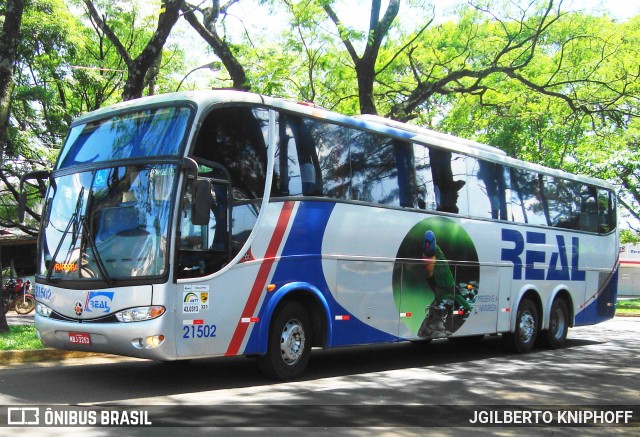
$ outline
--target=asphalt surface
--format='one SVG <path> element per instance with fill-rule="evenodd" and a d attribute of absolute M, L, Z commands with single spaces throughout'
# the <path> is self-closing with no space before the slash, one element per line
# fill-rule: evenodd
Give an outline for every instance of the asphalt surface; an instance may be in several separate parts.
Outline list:
<path fill-rule="evenodd" d="M 11 311 L 6 314 L 6 318 L 9 325 L 34 325 L 34 320 L 35 310 L 26 315 L 20 315 L 13 311 Z"/>

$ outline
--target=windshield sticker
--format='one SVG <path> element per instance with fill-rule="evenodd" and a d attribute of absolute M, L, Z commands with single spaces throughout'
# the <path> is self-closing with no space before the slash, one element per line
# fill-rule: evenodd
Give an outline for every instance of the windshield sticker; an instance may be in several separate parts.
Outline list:
<path fill-rule="evenodd" d="M 114 292 L 100 291 L 93 291 L 88 293 L 85 308 L 84 308 L 87 313 L 91 312 L 108 313 L 110 312 L 113 298 L 114 296 Z"/>
<path fill-rule="evenodd" d="M 187 313 L 192 314 L 198 313 L 202 310 L 209 310 L 209 295 L 208 291 L 194 291 L 183 291 L 183 313 Z"/>
<path fill-rule="evenodd" d="M 60 272 L 64 271 L 66 273 L 72 272 L 76 272 L 78 269 L 77 263 L 73 262 L 75 263 L 55 263 L 54 266 L 53 270 L 56 272 Z"/>
<path fill-rule="evenodd" d="M 97 188 L 101 188 L 105 186 L 107 182 L 110 169 L 104 169 L 96 172 L 95 178 L 94 181 L 94 189 Z"/>

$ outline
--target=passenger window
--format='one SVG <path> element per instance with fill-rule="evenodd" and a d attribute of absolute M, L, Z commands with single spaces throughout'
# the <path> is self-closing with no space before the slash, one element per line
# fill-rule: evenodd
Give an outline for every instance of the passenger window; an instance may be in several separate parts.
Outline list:
<path fill-rule="evenodd" d="M 349 143 L 350 139 L 349 129 L 340 126 L 319 122 L 312 120 L 305 120 L 316 148 L 320 169 L 322 173 L 323 192 L 325 196 L 340 199 L 351 199 L 351 174 L 350 151 Z"/>
<path fill-rule="evenodd" d="M 351 192 L 351 199 L 386 205 L 400 206 L 398 179 L 398 174 L 395 159 L 394 147 L 390 138 L 356 130 L 350 129 L 350 138 Z"/>
<path fill-rule="evenodd" d="M 603 189 L 598 189 L 598 205 L 599 227 L 599 233 L 608 233 L 615 229 L 616 225 L 616 199 L 614 193 Z"/>
<path fill-rule="evenodd" d="M 511 168 L 511 180 L 512 196 L 511 200 L 513 217 L 516 222 L 540 225 L 546 225 L 549 223 L 548 216 L 548 209 L 545 198 L 543 183 L 543 175 L 521 169 Z"/>
<path fill-rule="evenodd" d="M 232 185 L 242 198 L 255 199 L 263 197 L 266 180 L 268 132 L 268 111 L 263 109 L 254 109 L 242 107 L 229 107 L 215 110 L 206 117 L 198 134 L 193 152 L 194 157 L 223 165 L 230 174 Z"/>
<path fill-rule="evenodd" d="M 506 198 L 506 189 L 507 187 L 504 167 L 502 165 L 470 157 L 467 160 L 469 168 L 467 177 L 469 205 L 469 215 L 484 218 L 490 218 L 504 220 L 508 220 L 508 204 Z"/>
<path fill-rule="evenodd" d="M 435 190 L 433 179 L 433 173 L 431 169 L 431 164 L 428 147 L 419 144 L 413 144 L 415 167 L 415 175 L 416 205 L 419 209 L 436 210 L 437 206 Z"/>
<path fill-rule="evenodd" d="M 571 181 L 551 176 L 545 176 L 545 190 L 549 213 L 549 226 L 571 229 L 580 230 L 581 208 L 579 200 L 579 192 L 581 184 Z"/>
<path fill-rule="evenodd" d="M 467 193 L 468 189 L 466 179 L 467 170 L 465 156 L 442 149 L 430 147 L 430 156 L 434 187 L 437 206 L 437 210 L 445 212 L 464 214 L 468 214 L 467 201 L 468 197 Z"/>
<path fill-rule="evenodd" d="M 314 140 L 311 136 L 308 124 L 299 117 L 283 113 L 278 116 L 278 136 L 276 140 L 278 145 L 275 163 L 275 183 L 271 194 L 275 196 L 322 196 L 322 173 L 314 144 Z"/>
<path fill-rule="evenodd" d="M 581 228 L 583 231 L 594 232 L 598 233 L 598 214 L 597 191 L 595 187 L 585 185 L 581 185 L 580 197 L 581 211 Z"/>

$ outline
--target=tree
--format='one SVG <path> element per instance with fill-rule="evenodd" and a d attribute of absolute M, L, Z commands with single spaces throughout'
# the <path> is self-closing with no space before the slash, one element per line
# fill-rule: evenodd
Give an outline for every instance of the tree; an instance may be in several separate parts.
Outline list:
<path fill-rule="evenodd" d="M 39 183 L 27 185 L 30 196 L 27 210 L 28 220 L 24 223 L 18 223 L 15 211 L 18 195 L 18 180 L 23 173 L 38 168 L 49 168 L 54 160 L 55 152 L 77 110 L 67 84 L 68 69 L 63 64 L 75 56 L 77 43 L 76 34 L 77 23 L 69 12 L 62 0 L 31 0 L 25 8 L 22 20 L 22 34 L 31 34 L 32 38 L 21 38 L 17 47 L 10 110 L 11 121 L 8 126 L 3 160 L 0 169 L 0 226 L 15 228 L 36 236 L 39 216 L 35 207 L 40 193 L 45 187 Z"/>
<path fill-rule="evenodd" d="M 135 56 L 124 43 L 108 23 L 108 17 L 99 13 L 93 1 L 89 0 L 83 1 L 93 22 L 111 42 L 124 62 L 128 73 L 122 96 L 123 101 L 141 97 L 145 88 L 149 86 L 153 88 L 162 58 L 162 50 L 171 31 L 179 17 L 179 13 L 185 0 L 162 0 L 161 7 L 155 31 L 142 50 Z"/>
<path fill-rule="evenodd" d="M 622 216 L 628 215 L 637 221 L 640 217 L 639 173 L 637 160 L 639 123 L 640 75 L 637 66 L 639 35 L 637 18 L 626 23 L 618 23 L 606 16 L 599 17 L 573 12 L 564 15 L 541 39 L 535 59 L 518 74 L 527 80 L 505 80 L 499 75 L 487 78 L 481 91 L 463 95 L 449 96 L 450 109 L 440 123 L 438 128 L 497 146 L 512 156 L 553 167 L 608 180 L 619 187 L 619 202 L 623 207 Z M 529 86 L 534 81 L 540 85 Z"/>
<path fill-rule="evenodd" d="M 184 17 L 194 29 L 212 49 L 215 55 L 219 57 L 229 74 L 233 84 L 233 88 L 238 90 L 247 91 L 251 89 L 251 85 L 243 66 L 236 56 L 230 44 L 218 34 L 217 25 L 220 21 L 221 16 L 225 16 L 229 7 L 239 0 L 230 0 L 226 5 L 221 5 L 219 0 L 211 0 L 211 6 L 203 7 L 199 5 L 185 4 L 182 7 Z M 196 11 L 202 16 L 202 22 L 199 21 Z"/>
<path fill-rule="evenodd" d="M 18 45 L 20 40 L 20 29 L 24 7 L 24 0 L 7 0 L 4 11 L 4 20 L 0 34 L 0 163 L 4 162 L 6 148 L 8 147 L 8 137 L 9 117 L 12 93 L 14 85 L 13 74 L 16 62 Z"/>
<path fill-rule="evenodd" d="M 374 98 L 374 84 L 377 75 L 376 66 L 382 43 L 397 16 L 400 6 L 400 0 L 390 0 L 386 10 L 381 17 L 381 0 L 371 0 L 369 27 L 366 37 L 366 45 L 362 55 L 358 55 L 347 30 L 332 7 L 330 2 L 323 2 L 323 8 L 328 16 L 337 28 L 341 39 L 354 64 L 357 77 L 360 108 L 361 114 L 377 114 L 376 104 Z"/>
<path fill-rule="evenodd" d="M 0 163 L 4 163 L 5 151 L 8 145 L 7 137 L 9 122 L 9 116 L 13 86 L 13 71 L 15 67 L 17 53 L 18 43 L 20 39 L 20 30 L 24 8 L 24 4 L 23 0 L 7 0 L 4 12 L 4 20 L 2 28 L 0 32 Z M 6 333 L 10 331 L 5 317 L 4 290 L 4 281 L 2 273 L 2 263 L 0 259 L 0 333 Z"/>

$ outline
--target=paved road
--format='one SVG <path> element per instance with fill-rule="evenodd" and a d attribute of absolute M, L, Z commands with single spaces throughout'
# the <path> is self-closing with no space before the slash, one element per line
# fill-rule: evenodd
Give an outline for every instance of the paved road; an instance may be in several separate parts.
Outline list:
<path fill-rule="evenodd" d="M 33 311 L 26 315 L 20 315 L 13 311 L 9 311 L 6 315 L 6 318 L 9 325 L 31 325 L 34 323 L 34 319 L 35 311 Z"/>
<path fill-rule="evenodd" d="M 515 409 L 523 406 L 594 405 L 640 405 L 640 353 L 637 340 L 640 334 L 640 318 L 617 318 L 603 324 L 571 330 L 567 348 L 558 351 L 536 350 L 526 356 L 504 352 L 499 338 L 488 337 L 480 343 L 472 346 L 446 341 L 437 341 L 425 347 L 403 344 L 324 351 L 314 351 L 308 371 L 303 380 L 289 383 L 276 383 L 262 379 L 251 360 L 242 357 L 197 360 L 181 365 L 170 365 L 134 359 L 92 359 L 72 360 L 62 363 L 33 364 L 0 368 L 0 405 L 65 404 L 103 407 L 116 404 L 122 408 L 154 408 L 174 420 L 200 420 L 199 424 L 214 427 L 232 419 L 247 426 L 246 418 L 255 415 L 261 427 L 237 431 L 237 436 L 247 432 L 273 434 L 276 430 L 268 425 L 267 415 L 272 415 L 290 428 L 277 429 L 280 435 L 298 435 L 300 426 L 315 425 L 314 434 L 332 435 L 339 434 L 366 435 L 373 430 L 354 428 L 357 424 L 337 429 L 315 422 L 309 412 L 326 411 L 327 405 L 343 409 L 342 420 L 350 414 L 381 414 L 411 405 L 406 410 L 427 415 L 446 415 L 442 407 L 512 405 Z M 613 428 L 546 428 L 526 428 L 527 436 L 534 431 L 546 435 L 611 435 Z M 153 436 L 178 434 L 205 435 L 204 428 L 152 428 Z M 425 429 L 396 427 L 373 429 L 374 433 L 397 435 L 425 435 Z M 432 428 L 428 435 L 468 434 L 469 428 Z M 526 430 L 514 428 L 494 430 L 484 428 L 483 434 L 520 436 Z M 447 415 L 447 421 L 468 423 L 468 418 Z M 90 429 L 91 435 L 109 435 L 107 428 Z M 62 430 L 48 430 L 49 435 L 66 435 Z M 218 408 L 215 421 L 208 408 Z M 373 406 L 369 411 L 357 410 L 363 406 Z M 218 428 L 228 434 L 232 428 Z"/>

